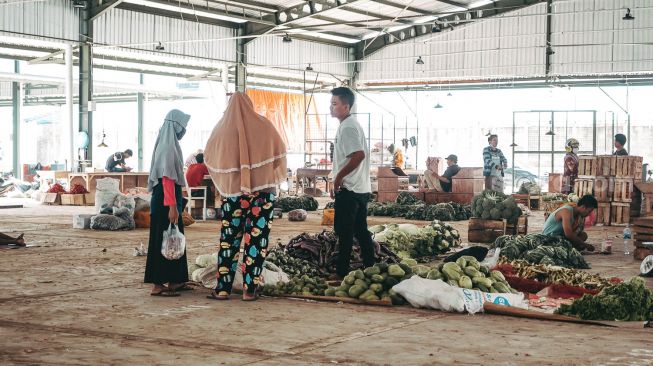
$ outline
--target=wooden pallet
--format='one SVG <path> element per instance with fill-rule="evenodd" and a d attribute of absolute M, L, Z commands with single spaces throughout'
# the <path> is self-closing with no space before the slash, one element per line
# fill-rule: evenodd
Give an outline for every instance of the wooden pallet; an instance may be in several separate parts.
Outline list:
<path fill-rule="evenodd" d="M 526 216 L 520 216 L 516 225 L 512 224 L 507 224 L 506 229 L 506 234 L 511 235 L 515 235 L 520 234 L 524 235 L 528 234 L 528 217 Z"/>
<path fill-rule="evenodd" d="M 630 178 L 621 179 L 616 177 L 614 180 L 614 188 L 613 201 L 618 202 L 632 202 L 633 198 L 634 186 L 634 179 Z"/>
<path fill-rule="evenodd" d="M 596 220 L 596 224 L 601 224 L 605 226 L 609 226 L 611 223 L 611 204 L 609 203 L 599 202 L 597 210 Z"/>
<path fill-rule="evenodd" d="M 574 193 L 580 197 L 587 195 L 593 195 L 594 191 L 594 185 L 595 179 L 589 178 L 579 178 L 575 180 L 574 189 Z"/>
<path fill-rule="evenodd" d="M 616 156 L 608 155 L 597 156 L 597 171 L 596 176 L 607 176 L 612 177 L 616 176 L 617 166 L 617 161 Z"/>
<path fill-rule="evenodd" d="M 627 225 L 630 221 L 630 203 L 613 202 L 611 205 L 611 225 Z"/>
<path fill-rule="evenodd" d="M 616 169 L 615 176 L 619 178 L 633 178 L 641 180 L 642 170 L 642 164 L 643 158 L 636 156 L 618 156 L 616 160 Z"/>
<path fill-rule="evenodd" d="M 507 231 L 507 220 L 485 220 L 478 218 L 469 218 L 468 241 L 471 243 L 492 243 L 500 236 L 506 235 Z"/>
<path fill-rule="evenodd" d="M 579 176 L 597 176 L 598 166 L 598 160 L 596 156 L 578 156 L 579 163 L 578 168 L 579 168 L 578 173 Z"/>
<path fill-rule="evenodd" d="M 613 200 L 614 192 L 614 178 L 608 177 L 596 177 L 594 181 L 594 191 L 593 193 L 595 198 L 600 202 L 610 202 Z"/>

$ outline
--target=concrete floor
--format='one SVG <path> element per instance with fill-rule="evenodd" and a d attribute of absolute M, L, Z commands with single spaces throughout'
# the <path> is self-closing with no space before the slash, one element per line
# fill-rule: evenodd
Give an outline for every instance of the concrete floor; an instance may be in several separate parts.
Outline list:
<path fill-rule="evenodd" d="M 226 302 L 210 301 L 202 291 L 188 292 L 177 298 L 158 298 L 149 296 L 149 286 L 142 283 L 145 258 L 132 256 L 133 248 L 148 239 L 148 230 L 111 233 L 71 229 L 72 213 L 91 212 L 91 207 L 34 206 L 21 209 L 0 209 L 0 232 L 24 232 L 28 241 L 43 246 L 29 249 L 0 249 L 0 305 L 4 311 L 0 315 L 0 364 L 69 365 L 107 364 L 234 365 L 250 364 L 269 365 L 345 364 L 350 365 L 482 365 L 653 365 L 652 332 L 635 323 L 612 328 L 521 319 L 481 314 L 472 316 L 401 307 L 388 308 L 267 298 L 257 302 L 243 302 L 236 299 Z M 589 255 L 593 272 L 627 278 L 637 274 L 638 263 L 630 257 L 615 254 L 611 256 Z M 215 221 L 188 227 L 189 258 L 215 251 L 218 226 Z M 284 241 L 302 231 L 317 232 L 322 229 L 318 214 L 311 214 L 307 222 L 299 224 L 277 219 L 271 237 Z M 531 233 L 542 227 L 541 212 L 531 218 Z M 596 243 L 602 232 L 594 229 L 590 235 Z M 371 224 L 398 220 L 370 218 Z M 454 225 L 466 234 L 466 222 L 459 222 Z M 0 205 L 10 203 L 0 198 Z"/>

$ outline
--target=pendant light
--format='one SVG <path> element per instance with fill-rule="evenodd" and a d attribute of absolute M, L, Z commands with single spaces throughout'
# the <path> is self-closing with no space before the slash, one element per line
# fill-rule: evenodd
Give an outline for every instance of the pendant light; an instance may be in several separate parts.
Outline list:
<path fill-rule="evenodd" d="M 104 148 L 109 146 L 106 144 L 105 143 L 105 139 L 106 135 L 104 129 L 103 130 L 102 136 L 102 140 L 101 143 L 97 146 L 100 148 Z"/>

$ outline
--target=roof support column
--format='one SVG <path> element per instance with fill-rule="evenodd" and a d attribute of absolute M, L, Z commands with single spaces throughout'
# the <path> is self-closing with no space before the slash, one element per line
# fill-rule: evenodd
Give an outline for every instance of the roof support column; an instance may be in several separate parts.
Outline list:
<path fill-rule="evenodd" d="M 246 67 L 247 63 L 246 50 L 246 42 L 245 38 L 240 38 L 245 35 L 245 29 L 241 26 L 238 30 L 238 37 L 236 45 L 236 54 L 235 85 L 235 90 L 238 92 L 245 92 L 246 88 L 247 71 Z"/>
<path fill-rule="evenodd" d="M 92 109 L 89 111 L 89 105 L 92 100 L 93 81 L 92 70 L 92 53 L 93 31 L 93 24 L 91 18 L 91 12 L 88 4 L 80 12 L 80 23 L 79 30 L 80 36 L 79 59 L 79 122 L 79 131 L 87 132 L 89 141 L 88 145 L 79 160 L 88 160 L 92 162 L 93 142 Z"/>
<path fill-rule="evenodd" d="M 144 128 L 143 130 L 144 122 L 144 93 L 140 91 L 137 95 L 137 118 L 138 130 L 137 145 L 138 171 L 141 172 L 143 171 L 143 144 Z M 143 85 L 144 83 L 144 76 L 142 72 L 140 75 L 140 84 Z"/>
<path fill-rule="evenodd" d="M 552 16 L 553 18 L 552 9 L 552 0 L 547 0 L 546 9 L 547 18 L 546 21 L 546 44 L 545 53 L 546 57 L 545 62 L 545 77 L 548 81 L 550 77 L 551 71 L 551 59 L 554 52 L 551 46 L 552 34 Z"/>
<path fill-rule="evenodd" d="M 20 82 L 12 82 L 12 121 L 13 127 L 12 142 L 13 152 L 12 156 L 13 164 L 13 175 L 17 178 L 21 178 L 22 174 L 20 167 L 20 131 L 21 111 L 23 100 L 23 95 L 24 91 Z M 20 61 L 16 60 L 14 63 L 14 74 L 20 74 Z"/>
<path fill-rule="evenodd" d="M 75 159 L 74 147 L 75 143 L 75 133 L 73 113 L 74 113 L 73 98 L 73 50 L 72 45 L 67 44 L 65 48 L 64 58 L 65 60 L 65 106 L 64 117 L 66 129 L 66 135 L 68 136 L 67 143 L 67 160 L 66 169 L 69 171 L 73 171 Z"/>

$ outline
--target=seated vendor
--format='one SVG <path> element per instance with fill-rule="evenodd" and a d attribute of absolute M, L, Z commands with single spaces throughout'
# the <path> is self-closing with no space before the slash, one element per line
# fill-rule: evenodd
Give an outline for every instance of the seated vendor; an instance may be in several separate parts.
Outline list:
<path fill-rule="evenodd" d="M 123 152 L 117 152 L 111 155 L 107 160 L 105 168 L 106 172 L 128 172 L 133 169 L 131 167 L 127 167 L 125 163 L 125 159 L 132 158 L 133 154 L 132 150 L 128 149 Z"/>
<path fill-rule="evenodd" d="M 452 154 L 446 158 L 448 167 L 445 171 L 441 176 L 436 172 L 427 169 L 424 173 L 424 177 L 428 188 L 436 190 L 438 192 L 452 192 L 452 178 L 460 171 L 460 167 L 457 164 L 457 156 Z"/>
<path fill-rule="evenodd" d="M 566 204 L 550 214 L 545 222 L 542 234 L 550 236 L 559 236 L 564 237 L 570 241 L 576 249 L 583 250 L 594 251 L 594 246 L 586 243 L 588 236 L 584 229 L 583 225 L 586 217 L 591 214 L 594 209 L 598 208 L 598 203 L 595 197 L 591 195 L 584 195 L 578 202 L 575 207 L 573 204 Z"/>
<path fill-rule="evenodd" d="M 186 180 L 189 187 L 197 187 L 201 186 L 205 176 L 209 174 L 208 170 L 204 162 L 204 157 L 203 153 L 200 153 L 195 156 L 196 163 L 190 165 L 186 173 Z M 204 194 L 199 190 L 197 191 L 193 191 L 193 196 L 200 196 Z"/>

